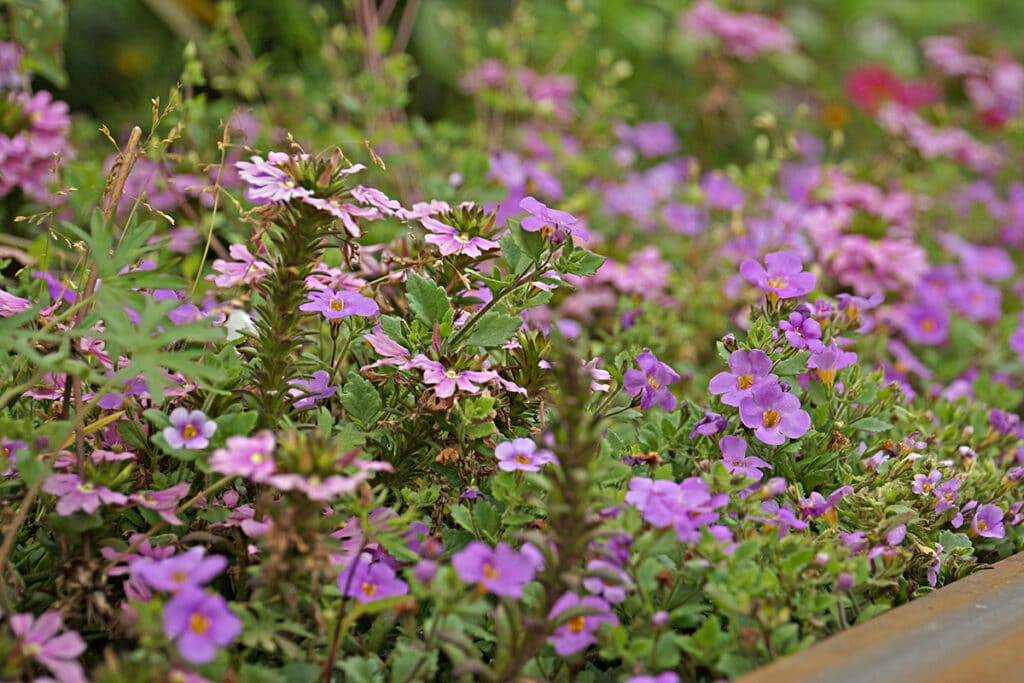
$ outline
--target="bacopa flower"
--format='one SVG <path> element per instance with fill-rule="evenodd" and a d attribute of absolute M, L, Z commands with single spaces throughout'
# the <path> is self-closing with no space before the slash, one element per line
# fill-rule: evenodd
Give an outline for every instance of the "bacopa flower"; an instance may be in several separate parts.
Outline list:
<path fill-rule="evenodd" d="M 131 494 L 130 500 L 141 505 L 146 508 L 158 512 L 162 519 L 173 525 L 179 525 L 183 523 L 176 515 L 176 509 L 179 502 L 188 492 L 191 486 L 190 482 L 183 482 L 162 491 L 149 491 L 138 494 Z"/>
<path fill-rule="evenodd" d="M 689 433 L 689 438 L 692 439 L 699 435 L 704 436 L 709 436 L 720 433 L 725 430 L 728 422 L 724 416 L 707 410 L 702 417 L 694 424 L 694 429 Z"/>
<path fill-rule="evenodd" d="M 781 386 L 775 382 L 764 382 L 754 387 L 750 395 L 742 399 L 739 406 L 741 420 L 745 426 L 754 430 L 755 436 L 764 443 L 771 445 L 781 445 L 789 438 L 798 438 L 807 432 L 811 425 L 810 415 L 801 409 L 799 399 L 790 393 L 782 391 Z"/>
<path fill-rule="evenodd" d="M 556 458 L 552 452 L 546 449 L 538 449 L 537 445 L 532 439 L 524 438 L 519 438 L 499 444 L 495 451 L 499 469 L 507 472 L 518 471 L 538 472 L 542 465 L 557 462 Z"/>
<path fill-rule="evenodd" d="M 997 506 L 992 504 L 986 504 L 978 507 L 971 524 L 972 531 L 979 536 L 991 538 L 1003 538 L 1005 534 L 1005 529 L 1003 523 L 1004 512 Z"/>
<path fill-rule="evenodd" d="M 535 567 L 526 554 L 521 551 L 515 551 L 507 543 L 500 543 L 493 549 L 481 541 L 473 541 L 452 557 L 452 565 L 459 578 L 464 582 L 476 585 L 480 593 L 490 592 L 496 595 L 518 599 L 522 596 L 522 588 L 534 578 Z"/>
<path fill-rule="evenodd" d="M 677 673 L 668 671 L 653 675 L 645 675 L 628 678 L 624 683 L 679 683 L 679 677 Z"/>
<path fill-rule="evenodd" d="M 379 307 L 373 299 L 351 291 L 345 290 L 336 291 L 328 289 L 311 292 L 308 297 L 308 302 L 300 306 L 299 310 L 310 312 L 321 312 L 327 320 L 334 322 L 347 317 L 354 316 L 370 317 L 379 314 Z"/>
<path fill-rule="evenodd" d="M 778 376 L 771 374 L 773 363 L 764 351 L 757 349 L 753 350 L 737 350 L 731 354 L 728 361 L 731 372 L 720 372 L 712 378 L 709 384 L 709 392 L 713 395 L 722 395 L 722 402 L 731 406 L 738 406 L 743 398 L 749 396 L 754 386 L 764 380 L 776 381 Z"/>
<path fill-rule="evenodd" d="M 546 239 L 553 235 L 566 234 L 574 234 L 580 230 L 579 219 L 566 212 L 550 208 L 530 195 L 520 201 L 520 208 L 530 214 L 521 221 L 521 226 L 524 231 L 531 232 L 540 232 L 542 237 Z"/>
<path fill-rule="evenodd" d="M 810 348 L 815 350 L 821 343 L 822 330 L 818 321 L 799 312 L 795 312 L 789 315 L 788 320 L 784 320 L 779 323 L 779 328 L 783 331 L 787 341 L 792 347 L 801 350 Z"/>
<path fill-rule="evenodd" d="M 922 495 L 932 494 L 941 481 L 942 477 L 941 473 L 937 470 L 932 470 L 929 475 L 920 474 L 916 474 L 912 486 L 912 491 L 917 494 Z"/>
<path fill-rule="evenodd" d="M 742 438 L 731 436 L 723 436 L 719 442 L 723 463 L 729 473 L 735 475 L 739 474 L 758 482 L 763 476 L 762 469 L 771 469 L 771 465 L 762 459 L 755 456 L 745 456 L 747 444 Z"/>
<path fill-rule="evenodd" d="M 132 573 L 140 578 L 152 589 L 169 592 L 175 592 L 188 587 L 202 587 L 211 581 L 227 567 L 227 561 L 225 557 L 218 555 L 207 556 L 204 547 L 196 546 L 183 553 L 159 560 L 148 558 L 140 558 L 131 563 Z"/>
<path fill-rule="evenodd" d="M 307 379 L 297 379 L 291 380 L 287 383 L 295 388 L 288 390 L 292 396 L 298 397 L 293 404 L 296 409 L 304 410 L 314 407 L 317 401 L 329 398 L 337 392 L 338 386 L 329 386 L 330 374 L 324 370 L 317 370 Z"/>
<path fill-rule="evenodd" d="M 658 360 L 651 351 L 646 350 L 635 357 L 640 370 L 633 369 L 626 371 L 623 377 L 623 385 L 630 396 L 640 396 L 640 409 L 646 410 L 657 404 L 669 413 L 677 407 L 677 400 L 667 387 L 681 378 L 670 366 Z"/>
<path fill-rule="evenodd" d="M 165 605 L 163 618 L 164 630 L 168 637 L 176 642 L 179 653 L 187 661 L 194 664 L 201 664 L 214 660 L 217 648 L 225 647 L 235 640 L 242 628 L 241 620 L 231 611 L 223 597 L 193 586 L 189 586 L 182 589 Z"/>
<path fill-rule="evenodd" d="M 18 297 L 9 293 L 0 288 L 0 317 L 10 317 L 18 313 L 31 308 L 32 304 L 29 300 Z"/>
<path fill-rule="evenodd" d="M 45 483 L 42 488 L 44 492 L 59 496 L 56 508 L 57 513 L 62 516 L 67 516 L 78 510 L 91 514 L 97 510 L 101 503 L 122 505 L 128 502 L 127 497 L 102 486 L 96 486 L 82 480 L 79 476 L 72 474 L 54 474 Z"/>
<path fill-rule="evenodd" d="M 931 302 L 917 302 L 909 306 L 905 311 L 905 317 L 902 323 L 902 330 L 911 342 L 927 345 L 937 345 L 942 343 L 948 338 L 950 319 L 948 310 L 943 307 Z"/>
<path fill-rule="evenodd" d="M 228 475 L 245 477 L 257 482 L 267 482 L 276 470 L 276 464 L 272 456 L 277 443 L 272 431 L 263 431 L 252 437 L 232 436 L 227 439 L 225 448 L 215 450 L 211 456 L 209 464 L 212 471 Z"/>
<path fill-rule="evenodd" d="M 631 480 L 625 502 L 637 508 L 647 523 L 656 528 L 674 527 L 678 539 L 683 543 L 691 543 L 698 540 L 701 526 L 706 526 L 716 538 L 722 539 L 728 536 L 728 529 L 713 526 L 720 516 L 714 511 L 728 502 L 728 494 L 712 494 L 706 482 L 698 477 L 691 477 L 678 484 L 672 481 L 636 477 Z"/>
<path fill-rule="evenodd" d="M 833 339 L 829 346 L 822 346 L 813 351 L 808 361 L 808 368 L 815 370 L 819 378 L 826 387 L 831 387 L 835 380 L 837 371 L 849 367 L 856 362 L 857 354 L 853 352 L 848 352 L 841 350 Z"/>
<path fill-rule="evenodd" d="M 409 590 L 408 583 L 398 578 L 394 569 L 384 562 L 379 561 L 371 562 L 361 556 L 346 569 L 339 574 L 337 582 L 344 595 L 355 598 L 358 602 L 368 603 L 387 598 L 407 594 Z"/>
<path fill-rule="evenodd" d="M 10 615 L 9 622 L 11 629 L 18 640 L 18 647 L 23 655 L 30 657 L 48 669 L 60 683 L 87 683 L 87 679 L 81 666 L 76 660 L 86 649 L 86 643 L 76 631 L 70 631 L 57 635 L 63 627 L 63 617 L 58 611 L 48 611 L 36 618 L 30 613 Z"/>
<path fill-rule="evenodd" d="M 201 449 L 209 446 L 209 439 L 215 432 L 218 426 L 212 420 L 208 420 L 205 414 L 199 410 L 190 411 L 183 407 L 177 407 L 170 415 L 170 426 L 164 429 L 162 433 L 169 446 L 175 449 Z"/>
<path fill-rule="evenodd" d="M 741 264 L 740 271 L 746 280 L 766 292 L 769 300 L 788 299 L 803 296 L 812 291 L 816 284 L 816 276 L 812 273 L 803 271 L 802 261 L 796 253 L 785 251 L 768 253 L 765 257 L 765 266 L 750 258 Z"/>
<path fill-rule="evenodd" d="M 580 652 L 596 642 L 596 632 L 602 623 L 615 625 L 619 623 L 617 617 L 612 613 L 610 605 L 604 599 L 594 596 L 580 597 L 574 593 L 566 593 L 555 602 L 548 616 L 548 620 L 554 620 L 562 613 L 571 608 L 580 607 L 591 608 L 594 612 L 569 619 L 557 627 L 548 640 L 554 647 L 557 654 L 564 657 Z"/>

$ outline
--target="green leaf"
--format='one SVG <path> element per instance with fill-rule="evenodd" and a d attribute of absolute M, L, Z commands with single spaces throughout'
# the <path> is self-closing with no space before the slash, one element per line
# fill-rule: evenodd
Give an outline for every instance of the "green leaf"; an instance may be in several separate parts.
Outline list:
<path fill-rule="evenodd" d="M 249 435 L 255 427 L 258 417 L 258 413 L 251 411 L 246 411 L 242 412 L 228 413 L 215 419 L 217 426 L 217 432 L 218 436 L 225 438 L 229 436 L 244 435 Z"/>
<path fill-rule="evenodd" d="M 408 275 L 406 290 L 410 309 L 418 319 L 432 327 L 434 322 L 441 322 L 451 308 L 449 300 L 443 289 L 430 280 L 410 271 Z"/>
<path fill-rule="evenodd" d="M 850 426 L 853 429 L 871 432 L 882 432 L 887 431 L 893 428 L 892 424 L 884 420 L 874 417 L 865 417 L 853 422 Z"/>
<path fill-rule="evenodd" d="M 449 508 L 450 514 L 455 522 L 464 529 L 476 535 L 475 528 L 472 519 L 472 515 L 469 509 L 462 505 L 454 505 Z"/>
<path fill-rule="evenodd" d="M 351 417 L 363 426 L 371 426 L 380 413 L 383 404 L 379 394 L 373 384 L 355 372 L 349 372 L 348 380 L 340 396 L 341 403 L 346 409 Z"/>
<path fill-rule="evenodd" d="M 490 311 L 482 316 L 477 322 L 475 326 L 466 339 L 466 344 L 484 347 L 497 347 L 503 345 L 519 330 L 523 323 L 522 318 L 495 311 Z"/>
<path fill-rule="evenodd" d="M 594 274 L 606 260 L 606 257 L 583 249 L 575 249 L 567 260 L 569 262 L 565 266 L 565 272 L 579 276 L 589 276 Z"/>
<path fill-rule="evenodd" d="M 801 351 L 792 357 L 778 363 L 773 367 L 773 371 L 780 376 L 795 375 L 807 369 L 807 361 L 810 355 L 808 351 Z"/>
<path fill-rule="evenodd" d="M 531 263 L 531 259 L 522 248 L 517 241 L 512 233 L 508 231 L 499 241 L 503 255 L 509 267 L 509 271 L 514 274 L 518 274 L 525 271 L 526 267 Z"/>
<path fill-rule="evenodd" d="M 939 535 L 938 542 L 942 545 L 944 550 L 948 551 L 954 548 L 969 548 L 973 546 L 970 539 L 966 534 L 960 533 L 954 533 L 944 529 Z"/>

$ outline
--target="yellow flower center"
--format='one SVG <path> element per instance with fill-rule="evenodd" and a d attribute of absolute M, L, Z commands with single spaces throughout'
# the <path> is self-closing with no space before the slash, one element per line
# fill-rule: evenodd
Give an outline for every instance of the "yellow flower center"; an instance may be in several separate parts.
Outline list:
<path fill-rule="evenodd" d="M 466 235 L 462 234 L 458 234 L 453 237 L 458 242 L 464 244 L 468 243 L 470 241 L 470 237 Z"/>
<path fill-rule="evenodd" d="M 484 575 L 487 579 L 492 581 L 498 578 L 499 573 L 496 567 L 489 563 L 484 563 L 482 570 Z"/>
<path fill-rule="evenodd" d="M 651 376 L 647 378 L 647 382 L 652 389 L 656 390 L 662 387 L 660 381 L 655 377 Z"/>
<path fill-rule="evenodd" d="M 254 464 L 260 464 L 265 460 L 265 456 L 258 453 L 251 456 L 251 462 Z"/>
<path fill-rule="evenodd" d="M 775 289 L 784 289 L 788 286 L 788 282 L 786 278 L 782 276 L 772 276 L 767 279 L 767 285 Z"/>
<path fill-rule="evenodd" d="M 186 425 L 182 430 L 182 436 L 186 439 L 192 439 L 196 437 L 198 433 L 198 431 L 194 425 L 190 423 Z"/>
<path fill-rule="evenodd" d="M 373 597 L 376 593 L 379 587 L 374 583 L 364 581 L 361 588 L 363 594 L 368 597 Z"/>
<path fill-rule="evenodd" d="M 329 304 L 330 308 L 335 311 L 340 311 L 344 310 L 344 301 L 340 299 L 332 299 Z"/>
<path fill-rule="evenodd" d="M 933 485 L 929 482 L 924 482 L 921 487 L 923 492 L 926 493 L 930 493 L 933 489 Z"/>
<path fill-rule="evenodd" d="M 922 320 L 920 324 L 921 329 L 926 332 L 933 332 L 937 328 L 937 324 L 932 318 L 927 318 Z"/>
<path fill-rule="evenodd" d="M 173 572 L 171 577 L 174 582 L 178 584 L 182 584 L 186 582 L 188 578 L 187 573 L 180 571 L 176 571 L 178 572 Z"/>
<path fill-rule="evenodd" d="M 515 460 L 517 463 L 527 465 L 531 463 L 531 459 L 524 455 L 516 456 Z"/>
<path fill-rule="evenodd" d="M 568 621 L 567 624 L 568 628 L 571 633 L 577 634 L 583 631 L 585 626 L 585 617 L 579 616 Z"/>
<path fill-rule="evenodd" d="M 545 225 L 540 229 L 540 233 L 543 239 L 547 239 L 555 232 L 555 226 Z"/>
<path fill-rule="evenodd" d="M 196 613 L 193 613 L 190 617 L 189 624 L 190 630 L 197 635 L 203 635 L 208 629 L 210 625 L 210 619 L 204 615 Z"/>
<path fill-rule="evenodd" d="M 836 369 L 817 369 L 817 373 L 822 382 L 827 386 L 831 386 L 835 380 L 836 374 Z"/>
<path fill-rule="evenodd" d="M 976 521 L 976 525 L 979 531 L 986 531 L 988 528 L 987 523 L 983 519 L 979 519 Z"/>
<path fill-rule="evenodd" d="M 23 654 L 31 658 L 42 651 L 41 645 L 33 643 L 25 646 L 23 650 Z"/>
<path fill-rule="evenodd" d="M 744 374 L 737 377 L 737 387 L 742 390 L 744 390 L 752 386 L 754 382 L 753 376 L 749 374 Z"/>
<path fill-rule="evenodd" d="M 781 415 L 777 410 L 769 409 L 763 413 L 763 424 L 765 428 L 773 428 L 777 426 L 781 419 Z"/>
<path fill-rule="evenodd" d="M 82 493 L 90 493 L 94 491 L 95 487 L 90 483 L 81 483 L 76 486 L 77 490 Z"/>

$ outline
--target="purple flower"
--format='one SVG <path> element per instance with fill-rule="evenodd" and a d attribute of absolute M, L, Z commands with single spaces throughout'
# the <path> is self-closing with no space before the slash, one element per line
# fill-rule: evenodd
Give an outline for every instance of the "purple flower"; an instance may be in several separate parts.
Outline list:
<path fill-rule="evenodd" d="M 78 510 L 91 514 L 97 510 L 101 503 L 122 505 L 128 502 L 127 497 L 102 486 L 98 486 L 85 482 L 75 474 L 53 474 L 45 483 L 42 488 L 44 492 L 59 496 L 56 508 L 57 513 L 62 516 L 67 516 Z"/>
<path fill-rule="evenodd" d="M 787 340 L 791 347 L 802 350 L 809 348 L 813 349 L 820 345 L 820 341 L 822 334 L 821 325 L 812 317 L 806 316 L 799 312 L 791 313 L 788 320 L 784 320 L 779 323 L 779 327 L 784 333 Z"/>
<path fill-rule="evenodd" d="M 292 473 L 277 474 L 270 477 L 268 483 L 281 491 L 299 491 L 312 500 L 325 502 L 342 495 L 347 495 L 355 492 L 359 485 L 370 478 L 373 471 L 391 471 L 392 467 L 389 463 L 354 459 L 345 464 L 355 466 L 356 472 L 346 475 L 333 475 L 323 478 L 316 474 L 308 476 L 302 474 Z"/>
<path fill-rule="evenodd" d="M 935 506 L 935 513 L 940 514 L 955 507 L 958 499 L 959 491 L 962 482 L 959 478 L 954 477 L 942 483 L 935 489 L 935 494 L 937 498 Z"/>
<path fill-rule="evenodd" d="M 748 445 L 742 438 L 731 436 L 724 436 L 719 440 L 719 445 L 722 455 L 722 460 L 727 471 L 731 474 L 735 475 L 739 474 L 751 480 L 758 481 L 763 477 L 762 468 L 771 469 L 771 465 L 765 461 L 755 456 L 744 456 Z"/>
<path fill-rule="evenodd" d="M 225 288 L 243 285 L 250 285 L 260 280 L 272 271 L 272 266 L 266 262 L 256 259 L 243 244 L 234 244 L 229 247 L 229 254 L 235 261 L 226 261 L 222 259 L 216 259 L 211 266 L 220 275 L 210 275 L 205 278 L 212 281 L 218 288 Z"/>
<path fill-rule="evenodd" d="M 290 380 L 288 384 L 298 388 L 288 390 L 290 395 L 300 397 L 292 403 L 296 409 L 303 410 L 314 407 L 317 401 L 332 397 L 339 388 L 335 386 L 329 386 L 330 376 L 326 370 L 317 370 L 307 379 L 298 379 Z"/>
<path fill-rule="evenodd" d="M 530 195 L 520 201 L 520 208 L 530 214 L 521 221 L 521 226 L 524 231 L 531 232 L 540 232 L 542 237 L 546 239 L 551 236 L 562 236 L 574 234 L 582 229 L 577 218 L 569 213 L 550 208 Z"/>
<path fill-rule="evenodd" d="M 729 362 L 730 372 L 720 372 L 712 378 L 709 384 L 709 392 L 714 395 L 723 395 L 721 400 L 724 404 L 732 406 L 739 406 L 742 400 L 750 395 L 754 386 L 763 380 L 777 381 L 777 376 L 771 373 L 772 361 L 764 351 L 757 349 L 752 350 L 737 350 L 730 355 Z"/>
<path fill-rule="evenodd" d="M 466 583 L 476 584 L 480 593 L 491 592 L 499 596 L 510 597 L 517 600 L 521 597 L 523 586 L 533 580 L 535 568 L 525 553 L 514 551 L 507 543 L 500 543 L 493 550 L 483 542 L 473 541 L 452 557 L 452 565 L 459 578 Z"/>
<path fill-rule="evenodd" d="M 227 439 L 225 448 L 215 450 L 211 456 L 209 464 L 212 471 L 228 475 L 245 477 L 253 481 L 265 483 L 275 473 L 276 465 L 272 455 L 277 444 L 273 432 L 265 430 L 252 437 L 232 436 Z"/>
<path fill-rule="evenodd" d="M 589 592 L 602 597 L 610 603 L 616 604 L 624 601 L 628 592 L 633 589 L 633 583 L 628 574 L 615 564 L 606 560 L 596 559 L 589 562 L 582 582 L 584 587 Z M 604 575 L 588 574 L 593 571 L 600 571 Z M 609 579 L 610 575 L 618 578 L 613 580 Z"/>
<path fill-rule="evenodd" d="M 740 267 L 740 272 L 747 281 L 765 291 L 770 301 L 800 297 L 813 290 L 816 284 L 816 276 L 812 273 L 803 271 L 802 261 L 796 253 L 785 251 L 768 253 L 765 257 L 765 267 L 753 259 L 745 260 Z"/>
<path fill-rule="evenodd" d="M 200 588 L 189 586 L 179 591 L 164 607 L 164 630 L 168 637 L 176 641 L 179 653 L 187 661 L 194 664 L 201 664 L 214 660 L 217 647 L 225 647 L 235 640 L 242 628 L 241 620 L 230 610 L 225 599 L 220 595 L 208 593 Z"/>
<path fill-rule="evenodd" d="M 176 515 L 176 509 L 179 502 L 188 492 L 191 486 L 190 482 L 183 482 L 162 491 L 150 491 L 131 495 L 130 500 L 141 505 L 146 508 L 158 512 L 162 519 L 173 525 L 179 525 L 183 523 Z"/>
<path fill-rule="evenodd" d="M 266 161 L 261 156 L 251 156 L 249 162 L 243 161 L 236 162 L 235 166 L 239 171 L 239 177 L 248 184 L 245 195 L 248 200 L 256 204 L 283 203 L 296 198 L 300 199 L 312 196 L 312 191 L 299 185 L 285 167 L 294 164 L 294 159 L 284 152 L 270 152 Z"/>
<path fill-rule="evenodd" d="M 635 478 L 631 480 L 625 502 L 637 508 L 647 523 L 657 528 L 673 527 L 681 543 L 692 543 L 699 540 L 701 526 L 708 526 L 714 535 L 715 529 L 710 526 L 718 521 L 719 515 L 715 510 L 728 502 L 728 494 L 712 495 L 707 483 L 699 477 L 691 477 L 678 484 L 672 481 Z"/>
<path fill-rule="evenodd" d="M 209 446 L 209 438 L 215 433 L 217 426 L 215 422 L 207 419 L 205 414 L 199 410 L 190 411 L 183 407 L 179 407 L 170 413 L 170 426 L 164 429 L 162 433 L 164 438 L 170 447 L 176 449 L 201 449 Z"/>
<path fill-rule="evenodd" d="M 496 250 L 500 247 L 499 243 L 479 236 L 468 235 L 461 232 L 456 228 L 430 217 L 421 217 L 420 222 L 431 233 L 425 236 L 424 241 L 437 246 L 442 256 L 448 256 L 454 254 L 463 254 L 474 258 L 481 256 L 484 251 Z"/>
<path fill-rule="evenodd" d="M 48 611 L 36 618 L 30 613 L 10 615 L 9 626 L 18 640 L 18 647 L 23 655 L 30 657 L 49 669 L 59 683 L 87 683 L 87 679 L 80 664 L 76 660 L 86 649 L 86 643 L 76 631 L 70 631 L 57 635 L 64 625 L 61 613 L 54 611 Z"/>
<path fill-rule="evenodd" d="M 477 384 L 496 380 L 500 377 L 494 371 L 457 371 L 446 369 L 440 362 L 431 360 L 420 353 L 409 362 L 409 367 L 414 367 L 423 371 L 423 380 L 426 384 L 434 385 L 435 394 L 440 398 L 446 398 L 454 395 L 456 389 L 475 394 L 479 392 L 480 388 Z"/>
<path fill-rule="evenodd" d="M 856 362 L 857 354 L 853 352 L 848 352 L 841 350 L 833 339 L 829 346 L 822 346 L 812 352 L 808 362 L 808 368 L 816 370 L 818 376 L 826 387 L 831 387 L 835 380 L 837 371 L 850 366 Z"/>
<path fill-rule="evenodd" d="M 788 438 L 798 438 L 807 432 L 811 425 L 810 414 L 800 409 L 799 399 L 790 393 L 784 392 L 777 382 L 762 382 L 754 387 L 750 395 L 742 399 L 739 406 L 740 418 L 744 425 L 755 430 L 755 436 L 764 443 L 771 445 L 782 445 Z"/>
<path fill-rule="evenodd" d="M 934 560 L 929 565 L 927 571 L 927 579 L 930 586 L 935 587 L 941 570 L 942 556 L 944 549 L 942 545 L 937 542 L 933 552 Z"/>
<path fill-rule="evenodd" d="M 146 558 L 136 559 L 131 565 L 132 572 L 143 580 L 149 588 L 169 592 L 177 592 L 185 588 L 192 588 L 204 586 L 211 581 L 227 567 L 227 561 L 225 557 L 218 555 L 206 557 L 204 547 L 196 546 L 187 551 L 165 559 L 157 560 Z"/>
<path fill-rule="evenodd" d="M 387 598 L 407 594 L 409 590 L 408 584 L 397 577 L 395 570 L 383 562 L 368 562 L 363 555 L 359 558 L 338 576 L 338 586 L 346 596 L 356 598 L 357 602 L 368 603 Z"/>
<path fill-rule="evenodd" d="M 1002 510 L 997 506 L 992 504 L 985 504 L 978 507 L 971 524 L 972 531 L 979 536 L 991 538 L 1003 538 L 1005 534 L 1005 529 L 1002 521 L 1004 514 Z"/>
<path fill-rule="evenodd" d="M 636 361 L 641 370 L 630 369 L 623 375 L 623 385 L 631 397 L 640 395 L 640 409 L 645 410 L 650 408 L 656 403 L 669 413 L 677 407 L 677 399 L 666 386 L 679 380 L 680 376 L 668 365 L 659 361 L 651 351 L 646 350 L 636 357 Z"/>
<path fill-rule="evenodd" d="M 538 450 L 537 445 L 532 439 L 519 438 L 499 444 L 495 450 L 499 469 L 507 472 L 516 471 L 539 472 L 541 465 L 558 462 L 551 451 L 544 449 Z"/>
<path fill-rule="evenodd" d="M 766 500 L 761 503 L 761 512 L 766 516 L 751 516 L 750 520 L 759 521 L 770 527 L 778 528 L 778 537 L 782 538 L 790 529 L 804 529 L 808 527 L 808 523 L 800 519 L 788 503 L 781 505 L 775 500 Z"/>
<path fill-rule="evenodd" d="M 411 354 L 408 349 L 396 342 L 384 333 L 381 325 L 377 324 L 373 329 L 372 333 L 364 335 L 364 339 L 368 342 L 377 354 L 384 357 L 380 360 L 361 368 L 362 370 L 383 365 L 391 365 L 404 366 L 410 359 Z"/>
<path fill-rule="evenodd" d="M 322 313 L 327 320 L 334 322 L 350 316 L 376 316 L 379 312 L 379 308 L 374 300 L 352 291 L 343 290 L 337 291 L 329 289 L 324 289 L 309 293 L 308 302 L 298 308 L 302 311 Z"/>
<path fill-rule="evenodd" d="M 721 415 L 708 411 L 706 411 L 702 417 L 695 423 L 693 430 L 689 433 L 689 438 L 692 439 L 698 435 L 709 436 L 720 433 L 725 430 L 727 423 L 727 419 Z"/>
<path fill-rule="evenodd" d="M 599 597 L 591 596 L 581 598 L 574 593 L 565 593 L 555 603 L 548 616 L 548 620 L 553 620 L 560 614 L 571 608 L 578 607 L 592 608 L 596 612 L 569 619 L 557 627 L 549 639 L 557 654 L 564 657 L 580 652 L 596 642 L 595 633 L 603 622 L 614 625 L 619 623 L 607 602 Z"/>
<path fill-rule="evenodd" d="M 922 495 L 927 495 L 934 492 L 935 487 L 940 483 L 942 476 L 938 470 L 932 470 L 929 475 L 917 474 L 914 478 L 914 482 L 912 485 L 912 491 L 917 494 Z"/>
<path fill-rule="evenodd" d="M 724 174 L 718 171 L 712 171 L 705 176 L 700 184 L 705 196 L 705 204 L 709 207 L 715 209 L 730 210 L 742 206 L 745 200 L 744 193 Z"/>
<path fill-rule="evenodd" d="M 9 293 L 0 288 L 0 317 L 10 317 L 18 313 L 31 308 L 32 304 L 29 300 L 18 297 Z"/>
<path fill-rule="evenodd" d="M 950 321 L 949 314 L 946 309 L 931 302 L 918 302 L 910 305 L 905 309 L 901 327 L 903 331 L 911 342 L 928 345 L 937 345 L 943 343 L 948 337 Z"/>
<path fill-rule="evenodd" d="M 679 677 L 677 673 L 668 671 L 655 675 L 645 675 L 632 677 L 624 681 L 624 683 L 679 683 Z"/>

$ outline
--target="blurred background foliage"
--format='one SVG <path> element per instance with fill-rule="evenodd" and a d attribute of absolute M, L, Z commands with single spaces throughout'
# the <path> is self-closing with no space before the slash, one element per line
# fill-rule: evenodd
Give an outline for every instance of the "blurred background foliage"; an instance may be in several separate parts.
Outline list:
<path fill-rule="evenodd" d="M 312 117 L 338 113 L 337 104 L 360 93 L 359 73 L 341 73 L 330 65 L 333 53 L 362 39 L 356 28 L 361 0 L 334 2 L 262 0 L 9 0 L 9 30 L 24 44 L 31 44 L 38 87 L 51 88 L 77 112 L 89 114 L 116 131 L 149 118 L 150 99 L 165 95 L 184 72 L 183 50 L 188 41 L 195 43 L 206 74 L 195 85 L 211 99 L 229 97 L 256 104 L 284 96 L 300 96 Z M 623 118 L 666 119 L 678 125 L 687 149 L 709 163 L 729 160 L 749 149 L 749 118 L 721 116 L 722 112 L 679 111 L 680 102 L 692 102 L 713 83 L 728 85 L 731 75 L 703 59 L 702 48 L 679 30 L 677 16 L 692 3 L 682 0 L 398 0 L 379 4 L 393 7 L 381 32 L 381 48 L 393 47 L 404 17 L 415 16 L 406 48 L 411 59 L 406 65 L 410 96 L 400 104 L 411 117 L 429 121 L 470 119 L 469 100 L 457 86 L 469 61 L 516 54 L 521 61 L 574 75 L 578 84 L 596 83 L 598 62 L 614 63 L 628 78 L 621 79 Z M 785 98 L 814 92 L 818 98 L 842 100 L 842 78 L 858 63 L 882 62 L 904 77 L 921 72 L 919 41 L 924 36 L 958 31 L 1013 46 L 1024 21 L 1024 4 L 1018 0 L 739 0 L 722 4 L 732 9 L 761 12 L 783 19 L 797 37 L 802 49 L 744 65 L 746 83 L 786 81 L 792 88 L 737 88 L 742 114 L 791 109 Z M 328 105 L 316 102 L 316 93 L 341 95 Z M 34 21 L 17 22 L 22 13 Z"/>

